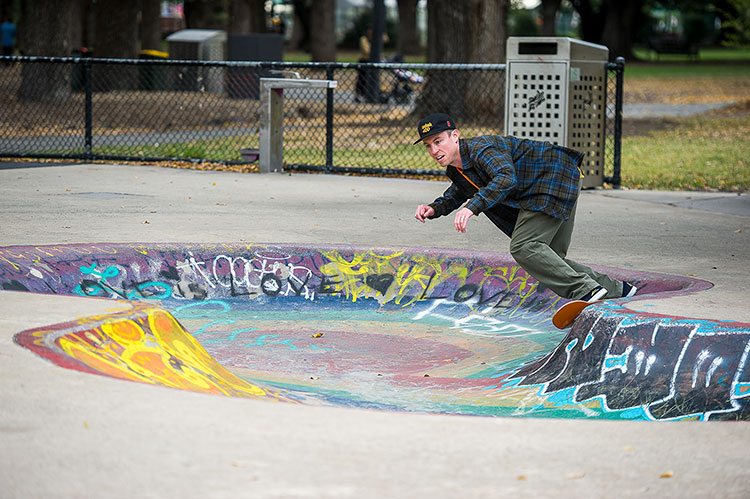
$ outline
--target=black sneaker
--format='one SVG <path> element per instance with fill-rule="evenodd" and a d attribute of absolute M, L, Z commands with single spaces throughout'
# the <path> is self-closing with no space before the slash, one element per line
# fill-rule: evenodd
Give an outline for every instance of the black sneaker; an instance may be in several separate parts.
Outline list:
<path fill-rule="evenodd" d="M 622 292 L 622 297 L 624 298 L 628 298 L 633 296 L 637 294 L 638 288 L 629 282 L 623 281 L 622 284 L 623 291 Z"/>
<path fill-rule="evenodd" d="M 588 302 L 592 302 L 603 299 L 607 294 L 607 290 L 601 286 L 597 286 L 597 287 L 593 289 L 582 297 L 580 300 Z"/>

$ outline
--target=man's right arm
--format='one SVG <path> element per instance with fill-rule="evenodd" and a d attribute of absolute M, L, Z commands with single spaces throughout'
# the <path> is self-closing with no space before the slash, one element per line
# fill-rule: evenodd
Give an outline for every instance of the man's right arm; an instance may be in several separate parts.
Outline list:
<path fill-rule="evenodd" d="M 451 184 L 444 194 L 428 205 L 427 205 L 435 211 L 432 216 L 426 217 L 431 219 L 446 215 L 452 212 L 461 206 L 468 198 L 467 196 L 461 193 L 455 184 Z"/>

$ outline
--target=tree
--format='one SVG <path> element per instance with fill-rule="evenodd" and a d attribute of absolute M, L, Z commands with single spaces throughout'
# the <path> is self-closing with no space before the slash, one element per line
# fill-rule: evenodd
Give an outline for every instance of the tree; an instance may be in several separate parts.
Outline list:
<path fill-rule="evenodd" d="M 226 0 L 184 0 L 183 4 L 186 27 L 193 29 L 225 29 L 226 14 L 227 10 Z"/>
<path fill-rule="evenodd" d="M 335 0 L 317 0 L 311 12 L 311 25 L 315 27 L 310 33 L 310 50 L 313 62 L 335 61 L 336 57 L 335 18 Z"/>
<path fill-rule="evenodd" d="M 72 15 L 74 11 L 73 4 L 76 0 L 58 0 L 53 10 L 46 0 L 24 0 L 21 5 L 19 33 L 22 33 L 20 49 L 25 55 L 52 56 L 71 56 L 71 35 L 74 22 Z M 57 102 L 66 100 L 71 92 L 71 69 L 67 64 L 27 63 L 22 66 L 22 80 L 18 92 L 18 99 L 24 101 Z"/>
<path fill-rule="evenodd" d="M 136 2 L 121 2 L 117 0 L 96 0 L 94 51 L 94 56 L 98 58 L 123 58 L 130 59 L 137 58 L 138 48 L 138 6 Z M 137 72 L 130 67 L 103 65 L 97 65 L 92 71 L 92 82 L 96 91 L 107 91 L 121 89 L 127 90 L 135 88 L 137 83 Z"/>
<path fill-rule="evenodd" d="M 227 32 L 234 34 L 266 33 L 266 27 L 265 8 L 263 0 L 231 0 L 229 6 L 229 18 Z"/>
<path fill-rule="evenodd" d="M 645 0 L 632 0 L 625 2 L 614 0 L 610 0 L 605 16 L 599 43 L 609 48 L 609 56 L 612 61 L 621 56 L 631 60 L 635 58 L 633 51 L 633 43 L 637 20 Z"/>
<path fill-rule="evenodd" d="M 750 0 L 728 0 L 724 6 L 718 6 L 718 11 L 726 20 L 722 22 L 722 27 L 725 32 L 725 39 L 722 43 L 726 46 L 736 48 L 747 48 L 750 44 Z"/>
<path fill-rule="evenodd" d="M 313 61 L 334 61 L 336 49 L 335 28 L 335 0 L 292 0 L 294 11 L 294 29 L 292 35 L 291 46 L 311 53 Z"/>
<path fill-rule="evenodd" d="M 397 48 L 398 52 L 405 55 L 414 55 L 420 53 L 420 46 L 416 18 L 418 0 L 398 0 L 399 23 L 398 27 Z"/>
<path fill-rule="evenodd" d="M 509 0 L 467 0 L 461 9 L 455 8 L 455 3 L 449 0 L 429 0 L 428 5 L 428 40 L 427 61 L 438 63 L 502 63 L 505 58 L 505 41 L 507 37 L 507 18 L 510 5 Z M 476 118 L 486 117 L 492 119 L 502 116 L 502 75 L 496 74 L 489 76 L 485 72 L 455 71 L 433 71 L 427 72 L 425 86 L 414 114 L 422 115 L 434 112 L 444 112 L 458 119 L 469 116 Z"/>
<path fill-rule="evenodd" d="M 542 36 L 556 36 L 556 15 L 561 3 L 561 0 L 542 0 L 541 4 L 542 14 Z"/>
<path fill-rule="evenodd" d="M 136 2 L 122 2 L 118 0 L 97 0 L 96 5 L 94 51 L 95 57 L 125 58 L 136 58 L 138 53 L 138 6 Z"/>
<path fill-rule="evenodd" d="M 595 3 L 591 0 L 570 0 L 581 18 L 581 25 L 583 40 L 590 42 L 604 45 L 609 48 L 609 57 L 613 60 L 617 57 L 622 56 L 628 59 L 634 58 L 633 49 L 633 43 L 636 20 L 646 0 L 631 0 L 627 1 L 615 0 L 603 0 Z"/>
<path fill-rule="evenodd" d="M 292 0 L 294 11 L 294 26 L 292 36 L 292 47 L 307 51 L 309 48 L 311 25 L 311 0 Z"/>
<path fill-rule="evenodd" d="M 141 40 L 141 50 L 161 50 L 161 32 L 160 19 L 161 13 L 160 0 L 141 0 L 142 4 L 141 15 L 141 26 L 140 30 Z"/>
<path fill-rule="evenodd" d="M 0 22 L 4 22 L 7 19 L 13 20 L 14 16 L 14 3 L 17 3 L 12 0 L 0 0 L 0 19 L 3 19 Z"/>

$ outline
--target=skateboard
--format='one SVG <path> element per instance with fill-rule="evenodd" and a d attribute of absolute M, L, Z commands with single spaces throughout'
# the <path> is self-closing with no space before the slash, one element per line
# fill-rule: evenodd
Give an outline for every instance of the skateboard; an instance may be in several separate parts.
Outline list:
<path fill-rule="evenodd" d="M 555 326 L 560 329 L 564 329 L 571 325 L 584 309 L 589 306 L 598 303 L 600 303 L 604 300 L 598 300 L 591 302 L 580 300 L 574 300 L 565 304 L 557 310 L 553 316 L 552 321 Z"/>

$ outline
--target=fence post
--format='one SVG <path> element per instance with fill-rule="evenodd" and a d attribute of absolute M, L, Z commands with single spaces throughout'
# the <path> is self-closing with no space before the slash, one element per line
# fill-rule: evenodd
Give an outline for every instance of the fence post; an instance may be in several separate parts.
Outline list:
<path fill-rule="evenodd" d="M 623 91 L 624 75 L 625 59 L 622 57 L 616 57 L 616 78 L 615 101 L 614 139 L 614 165 L 612 182 L 613 188 L 618 189 L 621 187 L 621 150 L 622 128 L 623 100 Z"/>
<path fill-rule="evenodd" d="M 328 88 L 326 92 L 326 158 L 325 169 L 326 173 L 330 173 L 333 165 L 333 113 L 334 101 L 333 88 Z M 334 68 L 330 63 L 326 69 L 326 79 L 330 81 L 334 80 Z"/>
<path fill-rule="evenodd" d="M 89 160 L 93 157 L 92 150 L 92 66 L 92 62 L 90 58 L 84 58 L 84 74 L 85 96 L 85 149 L 84 154 L 86 159 Z"/>

